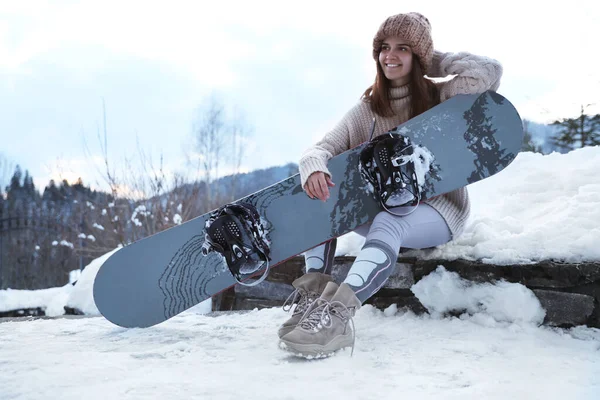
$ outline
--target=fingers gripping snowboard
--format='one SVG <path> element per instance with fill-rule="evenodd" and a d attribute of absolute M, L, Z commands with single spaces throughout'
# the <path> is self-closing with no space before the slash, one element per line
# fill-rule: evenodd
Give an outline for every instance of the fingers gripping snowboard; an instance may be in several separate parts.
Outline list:
<path fill-rule="evenodd" d="M 234 277 L 221 253 L 206 250 L 205 226 L 212 213 L 208 213 L 169 229 L 126 246 L 113 254 L 99 270 L 94 285 L 94 299 L 99 310 L 111 322 L 124 327 L 148 327 L 164 321 L 236 284 L 240 276 Z M 458 95 L 397 127 L 391 133 L 406 138 L 411 148 L 398 156 L 388 173 L 393 177 L 394 169 L 403 176 L 401 185 L 418 188 L 417 201 L 422 201 L 463 187 L 499 172 L 515 158 L 521 147 L 523 135 L 521 119 L 512 104 L 494 91 L 476 95 Z M 328 166 L 337 184 L 330 189 L 330 199 L 326 202 L 310 199 L 302 190 L 299 173 L 235 202 L 252 206 L 258 212 L 268 246 L 268 265 L 272 268 L 290 258 L 326 241 L 344 234 L 372 220 L 394 196 L 385 196 L 387 203 L 373 194 L 373 185 L 362 166 L 361 153 L 370 143 L 366 143 L 330 159 Z M 406 184 L 409 175 L 413 178 L 412 185 Z M 251 275 L 261 275 L 264 271 L 252 271 Z M 407 161 L 413 162 L 408 170 Z"/>

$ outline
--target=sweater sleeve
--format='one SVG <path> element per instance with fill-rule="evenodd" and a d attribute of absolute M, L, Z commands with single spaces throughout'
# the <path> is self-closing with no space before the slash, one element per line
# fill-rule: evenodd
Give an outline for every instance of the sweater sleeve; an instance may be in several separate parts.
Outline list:
<path fill-rule="evenodd" d="M 449 75 L 456 75 L 453 79 L 440 84 L 440 100 L 444 101 L 457 94 L 470 94 L 481 93 L 487 90 L 497 91 L 503 71 L 502 65 L 497 61 L 493 59 L 464 52 L 454 53 L 443 53 L 435 50 L 430 75 L 432 77 L 445 77 Z"/>
<path fill-rule="evenodd" d="M 301 184 L 304 188 L 306 181 L 311 174 L 315 172 L 323 172 L 331 177 L 331 174 L 327 167 L 327 162 L 333 157 L 349 149 L 350 147 L 350 138 L 353 116 L 355 114 L 357 107 L 353 107 L 339 123 L 318 142 L 313 146 L 304 151 L 299 162 L 299 167 L 301 178 Z"/>

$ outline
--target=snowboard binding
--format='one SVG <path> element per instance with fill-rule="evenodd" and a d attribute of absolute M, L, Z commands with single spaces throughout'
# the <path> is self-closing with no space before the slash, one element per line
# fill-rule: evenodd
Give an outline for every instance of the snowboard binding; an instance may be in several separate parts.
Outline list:
<path fill-rule="evenodd" d="M 202 246 L 202 253 L 207 256 L 212 250 L 221 254 L 225 259 L 229 269 L 237 282 L 245 286 L 254 286 L 262 282 L 267 276 L 269 271 L 270 251 L 266 233 L 259 214 L 255 207 L 248 203 L 240 203 L 236 204 L 228 204 L 218 209 L 211 214 L 205 225 L 205 240 Z M 250 284 L 241 281 L 263 268 L 266 264 L 265 271 L 259 279 Z"/>
<path fill-rule="evenodd" d="M 415 170 L 414 151 L 413 145 L 409 138 L 397 133 L 389 132 L 371 140 L 360 153 L 359 168 L 361 175 L 368 184 L 371 192 L 384 209 L 392 214 L 397 215 L 388 209 L 392 207 L 405 206 L 417 206 L 421 198 L 421 192 L 418 184 Z"/>

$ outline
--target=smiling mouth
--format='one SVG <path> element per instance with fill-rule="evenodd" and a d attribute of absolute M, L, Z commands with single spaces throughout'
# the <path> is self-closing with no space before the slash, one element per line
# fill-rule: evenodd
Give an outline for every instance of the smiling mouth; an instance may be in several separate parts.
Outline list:
<path fill-rule="evenodd" d="M 399 67 L 402 65 L 400 64 L 386 64 L 386 67 L 395 68 L 395 67 Z"/>

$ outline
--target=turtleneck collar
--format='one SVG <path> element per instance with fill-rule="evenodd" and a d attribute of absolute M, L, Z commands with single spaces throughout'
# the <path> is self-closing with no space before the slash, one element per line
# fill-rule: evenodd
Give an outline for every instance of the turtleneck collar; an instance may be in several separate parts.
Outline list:
<path fill-rule="evenodd" d="M 390 100 L 399 100 L 408 97 L 410 94 L 410 86 L 411 85 L 407 84 L 406 85 L 395 87 L 390 88 Z"/>
<path fill-rule="evenodd" d="M 411 85 L 407 84 L 402 86 L 390 88 L 390 104 L 393 111 L 396 115 L 401 117 L 401 122 L 407 121 L 410 117 L 411 103 L 410 90 L 410 86 Z"/>

